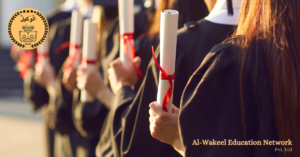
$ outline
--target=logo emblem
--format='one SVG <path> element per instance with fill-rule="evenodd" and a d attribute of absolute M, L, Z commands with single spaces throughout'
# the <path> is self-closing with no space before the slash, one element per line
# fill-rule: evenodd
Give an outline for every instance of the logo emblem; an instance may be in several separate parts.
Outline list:
<path fill-rule="evenodd" d="M 47 37 L 49 33 L 49 29 L 48 22 L 45 16 L 37 10 L 30 8 L 25 8 L 20 10 L 19 10 L 13 14 L 8 23 L 8 33 L 9 37 L 14 44 L 19 47 L 23 49 L 34 49 L 41 45 L 45 40 Z"/>

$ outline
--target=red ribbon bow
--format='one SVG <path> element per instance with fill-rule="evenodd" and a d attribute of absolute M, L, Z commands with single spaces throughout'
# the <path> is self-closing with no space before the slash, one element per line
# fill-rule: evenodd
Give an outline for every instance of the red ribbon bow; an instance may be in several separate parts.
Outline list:
<path fill-rule="evenodd" d="M 69 47 L 69 49 L 73 49 L 75 50 L 75 54 L 74 55 L 70 55 L 67 59 L 66 64 L 64 68 L 64 70 L 70 69 L 73 65 L 76 60 L 76 59 L 80 58 L 80 56 L 78 52 L 78 50 L 82 48 L 82 46 L 74 43 L 66 42 L 62 44 L 54 51 L 58 54 L 64 49 Z"/>
<path fill-rule="evenodd" d="M 170 85 L 170 87 L 167 92 L 163 100 L 162 106 L 163 110 L 167 112 L 167 104 L 172 95 L 173 89 L 173 82 L 172 82 L 174 79 L 175 73 L 172 75 L 168 75 L 163 69 L 158 62 L 155 56 L 154 48 L 152 45 L 152 55 L 155 62 L 157 66 L 160 71 L 160 79 L 163 80 L 168 80 Z"/>
<path fill-rule="evenodd" d="M 142 78 L 144 77 L 143 74 L 137 65 L 132 61 L 135 57 L 135 50 L 134 46 L 131 41 L 132 40 L 134 39 L 134 33 L 126 33 L 120 36 L 124 41 L 123 44 L 124 44 L 124 48 L 125 54 L 129 60 L 130 60 L 137 72 L 139 77 Z M 129 43 L 131 50 L 132 54 L 132 58 L 130 59 L 128 55 L 127 48 L 127 42 Z"/>

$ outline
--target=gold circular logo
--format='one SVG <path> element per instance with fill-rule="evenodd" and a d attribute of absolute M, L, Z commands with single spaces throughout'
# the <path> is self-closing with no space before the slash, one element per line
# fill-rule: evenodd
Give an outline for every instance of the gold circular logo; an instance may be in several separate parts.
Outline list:
<path fill-rule="evenodd" d="M 35 9 L 29 8 L 25 8 L 20 10 L 19 10 L 13 14 L 8 23 L 8 34 L 12 42 L 17 46 L 23 49 L 34 49 L 41 45 L 46 39 L 48 35 L 49 31 L 49 29 L 48 22 L 46 18 L 42 13 Z"/>

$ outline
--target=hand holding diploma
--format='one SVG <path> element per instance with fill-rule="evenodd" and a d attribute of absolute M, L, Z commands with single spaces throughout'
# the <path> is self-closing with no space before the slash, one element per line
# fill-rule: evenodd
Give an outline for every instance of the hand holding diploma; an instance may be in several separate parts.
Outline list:
<path fill-rule="evenodd" d="M 72 68 L 69 68 L 65 70 L 64 71 L 63 75 L 62 82 L 65 88 L 70 92 L 72 92 L 76 87 L 77 82 L 76 79 L 76 74 L 77 68 L 70 67 Z"/>
<path fill-rule="evenodd" d="M 49 94 L 50 94 L 50 90 L 54 89 L 55 83 L 55 72 L 54 68 L 50 63 L 46 64 L 43 64 L 38 62 L 35 66 L 35 70 L 34 79 L 36 83 L 46 88 Z"/>
<path fill-rule="evenodd" d="M 123 66 L 121 61 L 120 58 L 118 58 L 110 63 L 110 67 L 108 70 L 108 76 L 112 91 L 116 94 L 123 86 L 130 86 L 130 87 L 136 84 L 138 80 L 138 76 L 137 72 L 135 68 L 132 64 L 126 67 Z M 141 58 L 139 57 L 135 57 L 133 60 L 134 64 L 139 67 L 141 63 Z"/>
<path fill-rule="evenodd" d="M 152 53 L 154 60 L 160 71 L 160 76 L 157 97 L 157 101 L 160 106 L 166 111 L 170 113 L 172 108 L 173 94 L 173 82 L 175 74 L 175 70 L 176 48 L 177 39 L 178 19 L 178 15 L 179 15 L 178 11 L 174 10 L 165 10 L 165 11 L 161 13 L 160 39 L 160 43 L 161 49 L 160 58 L 161 64 L 159 64 L 155 57 L 154 52 L 154 48 L 152 48 Z"/>
<path fill-rule="evenodd" d="M 37 49 L 37 61 L 40 63 L 45 65 L 46 64 L 50 64 L 49 51 L 49 42 L 47 37 L 43 44 L 40 45 Z"/>
<path fill-rule="evenodd" d="M 66 47 L 69 47 L 69 56 L 67 59 L 65 64 L 63 77 L 62 82 L 66 89 L 70 91 L 71 92 L 75 89 L 76 85 L 76 71 L 79 64 L 80 64 L 80 60 L 82 51 L 82 36 L 83 18 L 81 14 L 80 14 L 78 10 L 74 10 L 72 11 L 71 24 L 71 29 L 70 42 L 67 42 L 63 44 L 62 45 L 58 50 L 60 51 Z"/>
<path fill-rule="evenodd" d="M 86 19 L 85 21 L 84 19 L 84 27 L 83 46 L 82 59 L 81 64 L 83 68 L 86 68 L 90 70 L 94 70 L 95 68 L 96 60 L 97 52 L 96 54 L 97 36 L 96 38 L 97 30 L 97 25 L 96 23 L 91 21 L 91 20 Z M 92 102 L 94 101 L 94 97 L 91 95 L 85 90 L 81 90 L 81 101 L 84 102 Z"/>
<path fill-rule="evenodd" d="M 52 93 L 53 90 L 55 85 L 55 72 L 54 68 L 50 63 L 49 52 L 49 48 L 48 37 L 45 42 L 40 46 L 37 49 L 37 62 L 35 66 L 35 71 L 34 78 L 36 82 L 37 83 L 42 86 L 46 88 L 49 94 Z"/>
<path fill-rule="evenodd" d="M 133 65 L 138 74 L 139 78 L 143 78 L 143 75 L 141 71 L 137 65 L 132 61 L 135 57 L 134 38 L 134 0 L 120 0 L 118 1 L 119 5 L 119 17 L 120 37 L 120 59 L 124 67 L 129 67 L 127 66 Z"/>
<path fill-rule="evenodd" d="M 179 113 L 179 109 L 175 106 L 173 104 L 171 113 L 169 113 L 165 111 L 159 106 L 157 102 L 154 102 L 150 104 L 150 108 L 149 112 L 150 116 L 149 118 L 150 124 L 150 130 L 152 137 L 153 137 L 162 142 L 168 144 L 172 145 L 179 153 L 183 155 L 184 149 L 183 145 L 180 138 L 178 124 Z"/>

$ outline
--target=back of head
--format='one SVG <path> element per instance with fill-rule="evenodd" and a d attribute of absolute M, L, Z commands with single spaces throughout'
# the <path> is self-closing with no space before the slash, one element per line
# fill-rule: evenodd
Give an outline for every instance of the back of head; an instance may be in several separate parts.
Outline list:
<path fill-rule="evenodd" d="M 247 61 L 247 56 L 249 56 L 252 43 L 259 42 L 263 42 L 264 54 L 268 71 L 268 74 L 271 81 L 271 87 L 274 105 L 274 111 L 278 134 L 280 140 L 293 140 L 293 153 L 284 153 L 285 156 L 295 157 L 300 155 L 299 149 L 300 145 L 300 92 L 300 8 L 300 0 L 243 0 L 240 11 L 238 27 L 235 34 L 244 36 L 237 39 L 236 43 L 243 48 L 240 58 L 240 84 L 242 89 L 243 78 L 246 71 L 246 67 L 250 65 Z M 259 51 L 251 53 L 260 53 Z M 241 95 L 241 101 L 243 100 Z"/>

